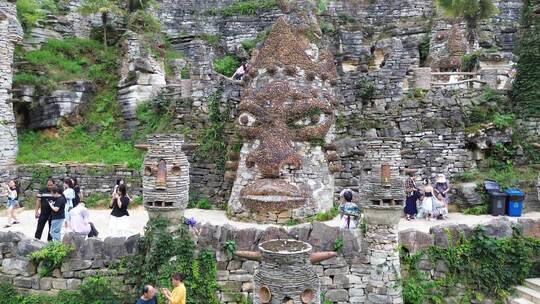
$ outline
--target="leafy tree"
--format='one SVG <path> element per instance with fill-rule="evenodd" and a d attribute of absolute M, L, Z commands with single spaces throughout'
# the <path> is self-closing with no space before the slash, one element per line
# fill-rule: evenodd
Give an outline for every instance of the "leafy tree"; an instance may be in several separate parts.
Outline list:
<path fill-rule="evenodd" d="M 103 25 L 103 41 L 106 48 L 107 45 L 107 27 L 110 14 L 121 16 L 125 14 L 125 11 L 118 0 L 83 0 L 82 4 L 79 8 L 79 12 L 84 16 L 96 14 L 101 14 L 101 17 Z"/>
<path fill-rule="evenodd" d="M 437 6 L 442 9 L 447 16 L 457 19 L 461 19 L 465 21 L 467 25 L 469 44 L 472 46 L 476 40 L 478 23 L 481 20 L 487 19 L 496 14 L 498 10 L 491 0 L 436 0 Z"/>

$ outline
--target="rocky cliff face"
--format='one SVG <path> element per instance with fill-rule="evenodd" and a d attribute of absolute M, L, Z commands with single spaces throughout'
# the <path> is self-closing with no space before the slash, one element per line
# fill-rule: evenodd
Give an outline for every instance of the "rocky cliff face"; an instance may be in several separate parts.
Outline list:
<path fill-rule="evenodd" d="M 16 18 L 16 14 L 15 3 L 2 0 L 0 3 L 0 144 L 0 170 L 4 170 L 15 163 L 17 152 L 17 137 L 14 113 L 13 114 L 12 96 L 11 92 L 13 71 L 12 67 L 13 61 L 13 53 L 15 45 L 21 42 L 23 33 L 21 26 Z"/>

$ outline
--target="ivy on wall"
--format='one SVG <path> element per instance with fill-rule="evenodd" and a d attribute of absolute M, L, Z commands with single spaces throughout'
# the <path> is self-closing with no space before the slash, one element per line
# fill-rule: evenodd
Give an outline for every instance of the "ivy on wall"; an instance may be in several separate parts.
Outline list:
<path fill-rule="evenodd" d="M 519 229 L 515 228 L 511 237 L 497 239 L 487 236 L 480 225 L 467 240 L 462 234 L 459 239 L 453 240 L 448 230 L 450 247 L 445 248 L 435 246 L 408 257 L 403 249 L 401 263 L 405 272 L 403 283 L 403 295 L 405 304 L 442 303 L 444 299 L 452 296 L 460 298 L 458 303 L 471 303 L 471 299 L 482 300 L 486 297 L 501 301 L 507 297 L 513 287 L 522 283 L 524 279 L 538 274 L 539 269 L 540 239 L 524 236 Z M 419 264 L 422 256 L 426 256 L 434 266 L 439 261 L 443 261 L 448 270 L 443 277 L 431 280 L 428 272 L 419 269 Z"/>
<path fill-rule="evenodd" d="M 185 275 L 184 283 L 189 295 L 187 304 L 196 304 L 200 303 L 215 304 L 219 303 L 216 295 L 217 287 L 217 273 L 215 256 L 213 251 L 209 249 L 200 250 L 196 255 L 196 246 L 190 235 L 188 226 L 183 224 L 172 229 L 169 220 L 157 218 L 151 221 L 146 225 L 144 236 L 140 238 L 138 246 L 138 254 L 124 261 L 129 275 L 134 278 L 136 286 L 141 287 L 145 284 L 151 284 L 155 286 L 161 286 L 172 289 L 170 275 L 177 271 Z M 159 301 L 164 303 L 164 298 Z"/>
<path fill-rule="evenodd" d="M 522 29 L 518 46 L 517 53 L 519 60 L 517 66 L 517 73 L 512 93 L 514 101 L 517 106 L 517 111 L 524 117 L 540 117 L 540 65 L 537 63 L 540 62 L 540 15 L 534 13 L 534 8 L 540 6 L 540 0 L 525 0 L 520 29 Z"/>

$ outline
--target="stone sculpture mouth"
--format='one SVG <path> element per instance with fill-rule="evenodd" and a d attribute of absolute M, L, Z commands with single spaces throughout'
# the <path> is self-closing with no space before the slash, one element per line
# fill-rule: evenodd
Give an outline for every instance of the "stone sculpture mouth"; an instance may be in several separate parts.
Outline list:
<path fill-rule="evenodd" d="M 241 202 L 251 211 L 280 211 L 289 210 L 301 207 L 305 204 L 307 197 L 303 191 L 298 186 L 291 184 L 284 180 L 262 179 L 263 180 L 258 180 L 246 186 L 242 191 L 240 195 Z"/>

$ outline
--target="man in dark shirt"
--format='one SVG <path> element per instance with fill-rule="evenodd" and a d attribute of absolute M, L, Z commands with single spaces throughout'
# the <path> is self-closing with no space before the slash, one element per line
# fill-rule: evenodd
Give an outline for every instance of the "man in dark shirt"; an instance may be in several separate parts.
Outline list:
<path fill-rule="evenodd" d="M 56 186 L 53 190 L 53 195 L 55 199 L 54 202 L 49 201 L 49 205 L 52 211 L 51 214 L 51 235 L 53 241 L 61 241 L 61 231 L 65 217 L 65 209 L 66 201 L 62 194 L 62 188 Z"/>
<path fill-rule="evenodd" d="M 143 292 L 141 297 L 139 298 L 135 304 L 157 304 L 156 291 L 156 290 L 153 286 L 149 285 L 145 285 L 143 288 Z"/>
<path fill-rule="evenodd" d="M 35 234 L 35 239 L 41 239 L 42 233 L 46 223 L 48 223 L 49 228 L 47 238 L 48 242 L 52 240 L 50 232 L 51 228 L 51 220 L 50 218 L 51 214 L 51 210 L 49 205 L 49 201 L 55 201 L 52 195 L 52 191 L 55 186 L 54 181 L 51 177 L 47 181 L 47 188 L 41 190 L 37 195 L 36 205 L 35 212 L 35 216 L 38 220 L 38 222 Z"/>

